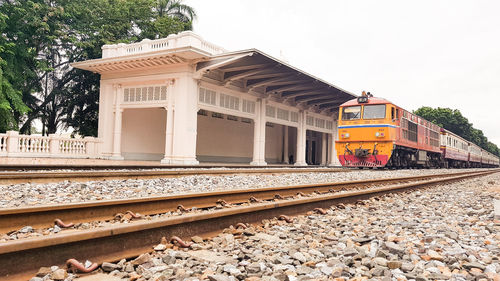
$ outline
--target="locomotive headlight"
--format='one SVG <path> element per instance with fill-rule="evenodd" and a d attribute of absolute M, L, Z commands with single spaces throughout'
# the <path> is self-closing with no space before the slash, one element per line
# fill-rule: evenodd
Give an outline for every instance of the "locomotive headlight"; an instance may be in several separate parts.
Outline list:
<path fill-rule="evenodd" d="M 385 133 L 383 132 L 376 132 L 375 135 L 377 137 L 384 137 L 385 135 Z"/>
<path fill-rule="evenodd" d="M 378 133 L 377 131 L 375 134 L 376 137 L 379 137 L 380 135 L 379 131 Z"/>
<path fill-rule="evenodd" d="M 346 133 L 345 136 L 345 138 L 349 138 L 350 134 L 348 133 Z"/>

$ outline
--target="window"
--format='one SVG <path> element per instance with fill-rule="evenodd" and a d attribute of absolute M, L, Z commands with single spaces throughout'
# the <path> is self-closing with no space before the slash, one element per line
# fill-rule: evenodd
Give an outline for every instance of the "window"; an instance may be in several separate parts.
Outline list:
<path fill-rule="evenodd" d="M 290 119 L 292 122 L 296 122 L 297 124 L 298 120 L 298 113 L 296 112 L 291 112 Z"/>
<path fill-rule="evenodd" d="M 239 110 L 239 98 L 224 94 L 220 93 L 220 106 L 228 109 Z"/>
<path fill-rule="evenodd" d="M 314 117 L 310 116 L 307 116 L 306 119 L 306 125 L 310 126 L 314 126 Z"/>
<path fill-rule="evenodd" d="M 289 111 L 287 110 L 282 109 L 278 108 L 277 111 L 277 118 L 279 119 L 288 121 L 289 119 Z"/>
<path fill-rule="evenodd" d="M 213 105 L 216 105 L 216 92 L 214 91 L 203 88 L 199 88 L 199 102 L 202 103 Z"/>
<path fill-rule="evenodd" d="M 364 106 L 363 119 L 381 119 L 385 118 L 386 114 L 386 105 L 366 105 Z"/>
<path fill-rule="evenodd" d="M 399 109 L 396 109 L 396 119 L 399 119 L 400 116 Z"/>
<path fill-rule="evenodd" d="M 395 111 L 394 107 L 391 107 L 391 119 L 394 120 L 395 120 Z"/>
<path fill-rule="evenodd" d="M 268 105 L 266 105 L 266 116 L 269 117 L 276 118 L 276 108 L 272 106 Z"/>
<path fill-rule="evenodd" d="M 361 106 L 352 106 L 348 107 L 344 107 L 342 110 L 342 120 L 353 120 L 360 119 L 361 113 Z"/>
<path fill-rule="evenodd" d="M 123 102 L 140 102 L 159 101 L 157 100 L 165 101 L 167 98 L 167 86 L 149 86 L 151 87 L 124 88 L 123 97 Z"/>
<path fill-rule="evenodd" d="M 256 102 L 244 99 L 242 101 L 242 111 L 248 113 L 255 113 L 255 103 Z"/>

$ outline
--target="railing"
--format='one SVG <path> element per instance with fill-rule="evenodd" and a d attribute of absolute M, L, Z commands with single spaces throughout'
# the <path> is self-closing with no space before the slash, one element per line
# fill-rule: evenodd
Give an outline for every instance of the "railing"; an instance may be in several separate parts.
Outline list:
<path fill-rule="evenodd" d="M 59 135 L 52 134 L 48 136 L 19 135 L 18 131 L 9 131 L 5 134 L 0 134 L 0 156 L 15 157 L 40 157 L 63 158 L 98 158 L 100 154 L 99 149 L 99 139 L 91 137 L 79 138 L 73 138 L 63 137 Z"/>
<path fill-rule="evenodd" d="M 170 35 L 166 38 L 154 40 L 145 39 L 140 42 L 128 44 L 121 43 L 112 45 L 104 45 L 102 48 L 102 58 L 125 56 L 139 53 L 143 53 L 161 50 L 164 50 L 191 46 L 207 52 L 213 55 L 227 52 L 225 49 L 204 40 L 198 35 L 190 31 L 186 31 L 178 34 Z"/>

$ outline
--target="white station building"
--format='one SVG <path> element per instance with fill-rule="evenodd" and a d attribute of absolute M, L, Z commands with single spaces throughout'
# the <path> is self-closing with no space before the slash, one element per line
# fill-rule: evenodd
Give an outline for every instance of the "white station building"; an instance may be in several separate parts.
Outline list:
<path fill-rule="evenodd" d="M 357 96 L 255 49 L 231 52 L 206 41 L 193 32 L 183 32 L 163 39 L 142 41 L 138 43 L 109 45 L 103 46 L 102 58 L 74 63 L 74 67 L 101 74 L 100 90 L 98 139 L 100 143 L 99 153 L 101 157 L 118 160 L 154 160 L 169 164 L 192 165 L 202 162 L 215 163 L 237 163 L 257 165 L 276 164 L 315 165 L 337 165 L 334 141 L 336 137 L 338 109 L 339 105 Z"/>

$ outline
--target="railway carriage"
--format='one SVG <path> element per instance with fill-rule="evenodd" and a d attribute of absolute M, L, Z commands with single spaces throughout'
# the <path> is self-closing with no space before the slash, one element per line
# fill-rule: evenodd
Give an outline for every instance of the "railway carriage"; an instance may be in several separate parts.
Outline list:
<path fill-rule="evenodd" d="M 482 150 L 480 147 L 473 143 L 469 142 L 469 149 L 468 166 L 474 168 L 482 167 L 481 166 Z"/>
<path fill-rule="evenodd" d="M 441 145 L 442 155 L 444 162 L 444 167 L 446 168 L 450 167 L 459 168 L 464 168 L 468 166 L 469 154 L 469 148 L 468 141 L 453 133 L 445 129 L 441 128 Z"/>
<path fill-rule="evenodd" d="M 338 158 L 342 166 L 351 167 L 388 167 L 397 168 L 420 167 L 498 167 L 500 163 L 498 157 L 482 149 L 461 137 L 399 107 L 385 99 L 377 98 L 363 92 L 363 95 L 340 106 L 338 122 L 338 139 L 335 144 Z"/>
<path fill-rule="evenodd" d="M 500 165 L 500 161 L 498 157 L 489 152 L 485 150 L 482 150 L 481 166 L 484 167 L 497 167 Z"/>

